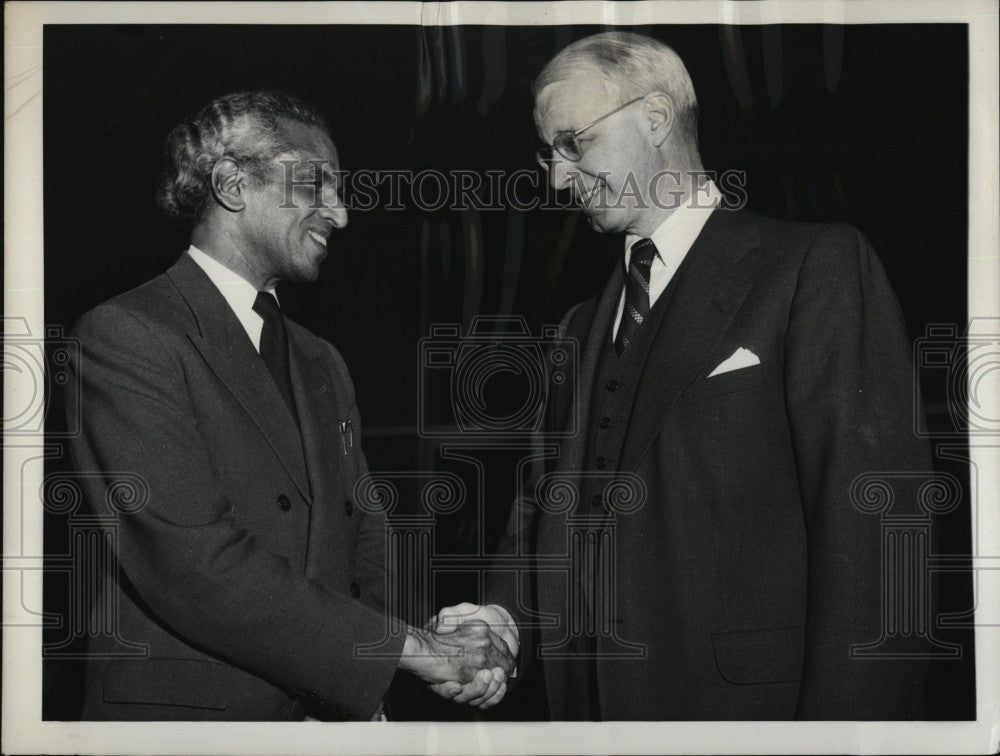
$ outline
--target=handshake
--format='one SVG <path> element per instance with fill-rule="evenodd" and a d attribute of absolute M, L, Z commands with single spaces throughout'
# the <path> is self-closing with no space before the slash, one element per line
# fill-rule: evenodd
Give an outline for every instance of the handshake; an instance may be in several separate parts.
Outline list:
<path fill-rule="evenodd" d="M 507 679 L 514 672 L 519 646 L 519 632 L 510 614 L 500 606 L 492 604 L 483 606 L 467 603 L 441 609 L 422 629 L 409 627 L 399 665 L 429 683 L 429 688 L 439 695 L 458 703 L 465 703 L 485 709 L 499 703 L 506 693 Z"/>

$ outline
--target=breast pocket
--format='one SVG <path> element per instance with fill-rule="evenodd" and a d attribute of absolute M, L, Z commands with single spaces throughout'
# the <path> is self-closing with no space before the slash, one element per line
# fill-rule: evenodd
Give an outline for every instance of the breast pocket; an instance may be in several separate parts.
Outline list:
<path fill-rule="evenodd" d="M 714 376 L 702 378 L 693 382 L 678 399 L 678 404 L 688 404 L 720 398 L 727 395 L 747 390 L 759 386 L 765 377 L 762 364 L 758 364 L 730 371 Z"/>

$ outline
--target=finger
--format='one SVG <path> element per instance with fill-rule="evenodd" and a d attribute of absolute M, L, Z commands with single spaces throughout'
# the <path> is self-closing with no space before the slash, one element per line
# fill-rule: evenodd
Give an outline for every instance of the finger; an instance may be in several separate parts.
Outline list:
<path fill-rule="evenodd" d="M 483 709 L 491 708 L 502 701 L 505 695 L 507 688 L 507 683 L 503 681 L 500 685 L 496 693 L 484 702 L 478 705 L 478 708 Z"/>
<path fill-rule="evenodd" d="M 517 658 L 519 651 L 519 643 L 513 631 L 508 627 L 504 626 L 499 629 L 498 633 L 505 641 L 513 657 Z"/>
<path fill-rule="evenodd" d="M 466 619 L 459 624 L 457 628 L 453 629 L 460 631 L 463 638 L 469 640 L 474 639 L 480 642 L 484 642 L 489 640 L 491 632 L 487 623 L 480 619 Z"/>
<path fill-rule="evenodd" d="M 500 688 L 506 681 L 506 676 L 501 668 L 498 667 L 491 670 L 491 679 L 487 690 L 480 696 L 469 701 L 470 705 L 482 708 L 483 704 L 493 698 Z"/>
<path fill-rule="evenodd" d="M 491 658 L 496 658 L 506 673 L 510 671 L 514 668 L 514 657 L 509 648 L 506 642 L 501 636 L 491 630 L 489 634 L 496 652 L 495 654 L 490 654 Z"/>
<path fill-rule="evenodd" d="M 445 699 L 452 699 L 461 692 L 463 687 L 460 683 L 453 681 L 448 681 L 443 683 L 428 685 L 429 689 Z"/>
<path fill-rule="evenodd" d="M 456 703 L 467 703 L 471 700 L 481 698 L 487 691 L 493 679 L 492 670 L 479 670 L 470 682 L 464 685 L 462 691 L 451 699 Z"/>
<path fill-rule="evenodd" d="M 468 702 L 471 706 L 477 707 L 481 707 L 484 702 L 491 699 L 495 694 L 503 683 L 492 680 L 486 691 L 479 697 L 472 699 Z"/>
<path fill-rule="evenodd" d="M 481 608 L 478 605 L 467 602 L 463 602 L 454 606 L 445 608 L 440 611 L 437 616 L 437 632 L 442 632 L 441 628 L 450 628 L 443 632 L 449 632 L 466 620 L 473 618 Z"/>

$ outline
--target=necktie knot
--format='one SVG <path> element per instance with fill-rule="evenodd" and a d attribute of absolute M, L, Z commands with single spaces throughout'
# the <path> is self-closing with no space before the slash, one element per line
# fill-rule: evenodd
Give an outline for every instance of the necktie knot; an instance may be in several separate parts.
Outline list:
<path fill-rule="evenodd" d="M 631 249 L 630 265 L 638 265 L 644 268 L 649 269 L 657 252 L 657 249 L 653 241 L 647 238 L 643 238 L 636 242 Z"/>
<path fill-rule="evenodd" d="M 265 363 L 293 417 L 297 420 L 297 414 L 291 382 L 288 340 L 284 321 L 276 298 L 269 292 L 259 290 L 252 309 L 259 314 L 264 322 L 261 330 L 259 352 Z"/>
<path fill-rule="evenodd" d="M 273 323 L 281 320 L 281 311 L 277 301 L 273 294 L 267 291 L 258 291 L 252 310 L 256 312 L 267 322 Z"/>
<path fill-rule="evenodd" d="M 634 243 L 631 249 L 628 272 L 626 279 L 624 307 L 614 344 L 617 353 L 620 357 L 636 337 L 640 328 L 647 318 L 650 311 L 649 290 L 652 261 L 657 252 L 655 245 L 649 238 L 643 238 Z"/>

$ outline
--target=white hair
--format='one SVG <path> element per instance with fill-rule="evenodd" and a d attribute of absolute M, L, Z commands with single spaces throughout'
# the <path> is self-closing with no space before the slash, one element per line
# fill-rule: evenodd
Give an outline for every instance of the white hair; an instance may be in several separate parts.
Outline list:
<path fill-rule="evenodd" d="M 680 135 L 692 146 L 697 146 L 697 102 L 693 85 L 684 63 L 672 48 L 653 38 L 629 32 L 615 32 L 596 34 L 577 41 L 560 51 L 544 68 L 534 82 L 533 93 L 536 99 L 541 91 L 551 84 L 587 74 L 596 74 L 611 98 L 616 98 L 622 103 L 655 91 L 663 92 L 671 97 L 677 106 L 677 121 Z"/>

